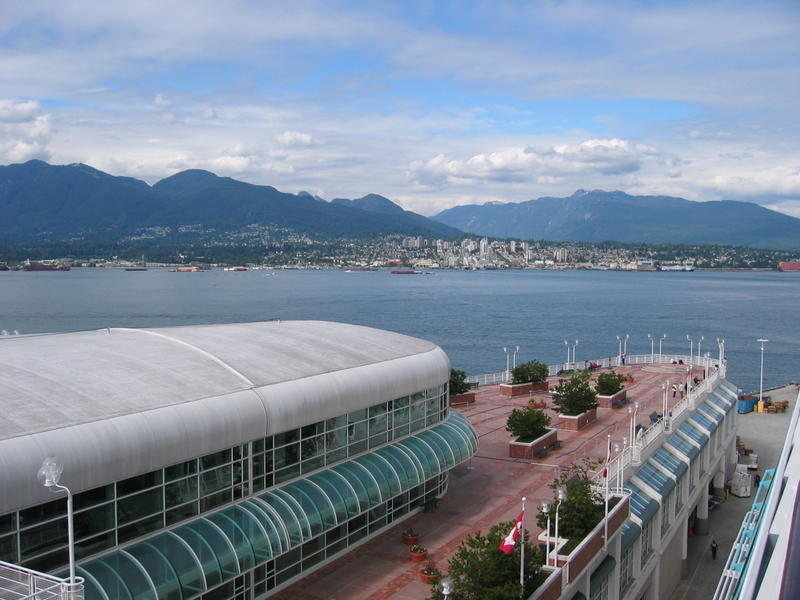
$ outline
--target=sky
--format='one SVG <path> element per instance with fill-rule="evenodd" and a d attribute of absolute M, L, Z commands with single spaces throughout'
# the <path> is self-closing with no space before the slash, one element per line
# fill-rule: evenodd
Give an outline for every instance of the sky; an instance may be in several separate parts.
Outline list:
<path fill-rule="evenodd" d="M 109 173 L 140 178 L 150 183 L 191 167 L 290 192 L 307 191 L 327 199 L 380 193 L 408 209 L 428 216 L 455 205 L 524 201 L 544 196 L 568 196 L 579 188 L 678 196 L 697 201 L 728 199 L 752 201 L 800 218 L 800 2 L 728 1 L 667 2 L 535 1 L 371 2 L 164 1 L 50 1 L 0 2 L 0 165 L 39 159 L 55 164 L 85 163 Z"/>

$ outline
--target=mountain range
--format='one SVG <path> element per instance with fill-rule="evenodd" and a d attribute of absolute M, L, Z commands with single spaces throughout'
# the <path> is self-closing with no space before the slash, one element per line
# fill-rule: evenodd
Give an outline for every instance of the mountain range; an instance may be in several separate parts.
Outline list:
<path fill-rule="evenodd" d="M 373 237 L 396 233 L 409 236 L 452 237 L 463 233 L 446 225 L 406 211 L 384 199 L 398 209 L 395 214 L 360 209 L 357 200 L 352 205 L 321 201 L 307 193 L 293 194 L 281 192 L 270 186 L 254 185 L 201 170 L 186 170 L 151 185 L 133 178 L 113 176 L 83 164 L 56 166 L 35 159 L 29 162 L 0 167 L 0 239 L 13 241 L 20 240 L 64 238 L 69 236 L 119 238 L 149 228 L 195 229 L 212 230 L 220 233 L 241 231 L 252 225 L 268 226 L 320 238 Z"/>
<path fill-rule="evenodd" d="M 725 201 L 700 203 L 668 196 L 632 196 L 620 191 L 580 190 L 565 198 L 545 197 L 520 203 L 469 205 L 451 208 L 430 218 L 405 210 L 387 198 L 373 193 L 357 199 L 338 198 L 329 202 L 305 192 L 289 194 L 268 186 L 251 184 L 201 170 L 186 170 L 151 185 L 141 180 L 111 175 L 83 164 L 53 165 L 36 160 L 0 167 L 0 241 L 44 241 L 76 239 L 114 241 L 157 229 L 179 239 L 221 237 L 253 230 L 253 226 L 310 236 L 316 239 L 372 238 L 393 234 L 451 239 L 466 232 L 490 237 L 563 241 L 695 244 L 724 244 L 775 249 L 800 250 L 800 220 L 748 202 Z"/>
<path fill-rule="evenodd" d="M 433 219 L 467 232 L 490 237 L 560 241 L 602 242 L 611 240 L 622 242 L 690 244 L 723 244 L 771 249 L 800 249 L 800 219 L 773 211 L 753 203 L 732 201 L 693 202 L 682 198 L 663 196 L 633 196 L 620 191 L 580 190 L 566 198 L 544 197 L 520 203 L 493 203 L 458 206 L 434 215 Z"/>

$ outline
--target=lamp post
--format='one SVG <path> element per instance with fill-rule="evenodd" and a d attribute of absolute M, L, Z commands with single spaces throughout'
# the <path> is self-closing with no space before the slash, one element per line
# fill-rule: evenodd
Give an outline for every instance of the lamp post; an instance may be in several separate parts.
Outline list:
<path fill-rule="evenodd" d="M 651 350 L 650 363 L 654 362 L 654 341 L 655 341 L 652 337 L 650 333 L 648 333 L 647 336 L 651 343 Z"/>
<path fill-rule="evenodd" d="M 541 502 L 541 508 L 542 512 L 547 515 L 546 546 L 546 556 L 545 554 L 546 561 L 546 565 L 550 566 L 549 565 L 549 555 L 550 533 L 550 505 L 546 502 Z"/>
<path fill-rule="evenodd" d="M 626 334 L 624 340 L 623 350 L 623 354 L 627 354 L 627 342 L 629 338 L 629 334 Z"/>
<path fill-rule="evenodd" d="M 573 348 L 573 353 L 572 360 L 573 358 L 573 363 L 576 363 L 576 349 L 579 342 L 580 341 L 576 339 Z M 576 367 L 577 369 L 577 364 Z"/>
<path fill-rule="evenodd" d="M 768 342 L 769 340 L 763 337 L 755 340 L 761 344 L 760 375 L 759 402 L 763 402 L 763 383 L 764 361 L 764 344 Z"/>
<path fill-rule="evenodd" d="M 698 362 L 700 361 L 701 353 L 701 343 L 704 339 L 704 336 L 701 335 L 698 341 L 697 354 L 697 358 Z"/>
<path fill-rule="evenodd" d="M 516 356 L 520 348 L 517 344 L 513 352 L 512 363 L 512 368 L 515 368 L 516 366 Z"/>
<path fill-rule="evenodd" d="M 617 339 L 619 344 L 618 353 L 618 364 L 621 364 L 622 360 L 622 338 L 618 335 L 617 334 L 616 339 Z"/>
<path fill-rule="evenodd" d="M 708 373 L 710 358 L 710 353 L 706 352 L 705 355 L 705 363 L 704 380 L 708 380 Z"/>
<path fill-rule="evenodd" d="M 555 553 L 553 566 L 557 568 L 558 552 L 557 548 L 559 543 L 559 509 L 561 504 L 566 497 L 566 490 L 562 487 L 558 488 L 557 496 L 558 502 L 556 506 L 555 525 L 555 539 L 554 547 Z"/>
<path fill-rule="evenodd" d="M 618 492 L 622 487 L 622 475 L 623 469 L 624 455 L 620 456 L 621 447 L 620 447 L 619 443 L 614 443 L 614 452 L 616 457 L 617 465 L 617 487 Z"/>
<path fill-rule="evenodd" d="M 576 362 L 575 354 L 576 348 L 579 342 L 580 341 L 576 339 L 572 348 L 572 359 L 570 362 L 570 344 L 566 339 L 564 342 L 567 349 L 567 367 L 571 362 L 574 363 Z"/>
<path fill-rule="evenodd" d="M 510 369 L 510 354 L 507 348 L 508 347 L 503 347 L 503 350 L 506 355 L 506 377 L 508 376 Z"/>
<path fill-rule="evenodd" d="M 604 511 L 604 549 L 607 549 L 608 529 L 608 508 L 609 486 L 609 479 L 610 477 L 609 466 L 611 455 L 611 435 L 607 434 L 607 455 L 605 467 Z"/>
<path fill-rule="evenodd" d="M 634 401 L 634 407 L 628 406 L 628 411 L 631 416 L 630 427 L 630 444 L 633 448 L 635 437 L 635 430 L 634 426 L 639 406 L 639 401 Z"/>
<path fill-rule="evenodd" d="M 687 333 L 686 339 L 691 342 L 690 343 L 690 348 L 689 365 L 690 369 L 693 365 L 692 366 L 693 356 L 693 340 Z"/>
<path fill-rule="evenodd" d="M 450 595 L 453 591 L 454 587 L 454 581 L 448 576 L 444 576 L 440 581 L 438 586 L 445 599 L 447 600 Z"/>
<path fill-rule="evenodd" d="M 661 338 L 659 340 L 659 352 L 660 358 L 662 355 L 662 343 L 667 337 L 666 333 L 665 335 L 664 333 Z"/>
<path fill-rule="evenodd" d="M 74 537 L 73 522 L 73 499 L 70 490 L 65 486 L 58 484 L 64 466 L 53 457 L 47 457 L 43 462 L 37 474 L 38 478 L 46 488 L 56 491 L 60 490 L 65 492 L 67 496 L 67 519 L 68 541 L 69 567 L 69 584 L 76 584 L 75 573 Z"/>

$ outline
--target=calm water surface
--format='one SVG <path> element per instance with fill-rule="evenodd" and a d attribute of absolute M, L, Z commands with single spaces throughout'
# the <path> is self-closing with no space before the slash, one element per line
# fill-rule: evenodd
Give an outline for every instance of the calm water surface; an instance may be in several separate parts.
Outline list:
<path fill-rule="evenodd" d="M 107 327 L 146 327 L 285 319 L 321 319 L 373 326 L 428 339 L 440 345 L 448 353 L 454 366 L 475 374 L 505 370 L 504 346 L 520 346 L 517 362 L 534 358 L 550 363 L 566 361 L 565 339 L 578 340 L 578 360 L 617 354 L 616 335 L 629 334 L 628 354 L 650 352 L 647 332 L 657 338 L 666 333 L 664 353 L 689 353 L 688 333 L 696 340 L 704 336 L 700 351 L 716 353 L 716 337 L 725 338 L 730 379 L 746 390 L 758 389 L 760 351 L 757 337 L 768 337 L 765 354 L 765 387 L 800 379 L 799 274 L 748 272 L 642 273 L 576 271 L 438 271 L 433 275 L 392 275 L 385 271 L 369 272 L 317 271 L 270 271 L 178 273 L 163 270 L 135 271 L 79 269 L 64 273 L 0 272 L 0 328 L 27 333 L 83 330 Z"/>

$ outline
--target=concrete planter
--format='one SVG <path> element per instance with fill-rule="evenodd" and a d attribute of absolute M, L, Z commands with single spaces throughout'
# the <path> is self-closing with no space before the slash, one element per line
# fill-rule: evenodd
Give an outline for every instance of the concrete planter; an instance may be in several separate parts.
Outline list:
<path fill-rule="evenodd" d="M 473 391 L 462 394 L 451 395 L 449 398 L 449 404 L 453 406 L 465 404 L 471 404 L 475 402 L 476 393 Z"/>
<path fill-rule="evenodd" d="M 627 396 L 626 394 L 627 390 L 623 388 L 618 392 L 612 395 L 608 396 L 598 394 L 597 399 L 600 408 L 617 408 L 623 405 Z"/>
<path fill-rule="evenodd" d="M 546 433 L 531 442 L 518 442 L 516 440 L 509 442 L 509 456 L 512 458 L 518 458 L 532 460 L 535 458 L 537 453 L 544 449 L 549 448 L 555 444 L 557 440 L 557 429 L 549 429 Z"/>
<path fill-rule="evenodd" d="M 546 392 L 550 390 L 547 381 L 539 383 L 507 384 L 500 384 L 500 392 L 502 396 L 511 397 L 532 393 L 530 392 Z"/>
<path fill-rule="evenodd" d="M 571 431 L 578 431 L 586 427 L 597 420 L 597 409 L 595 408 L 575 416 L 565 415 L 561 414 L 560 416 L 562 428 Z"/>

